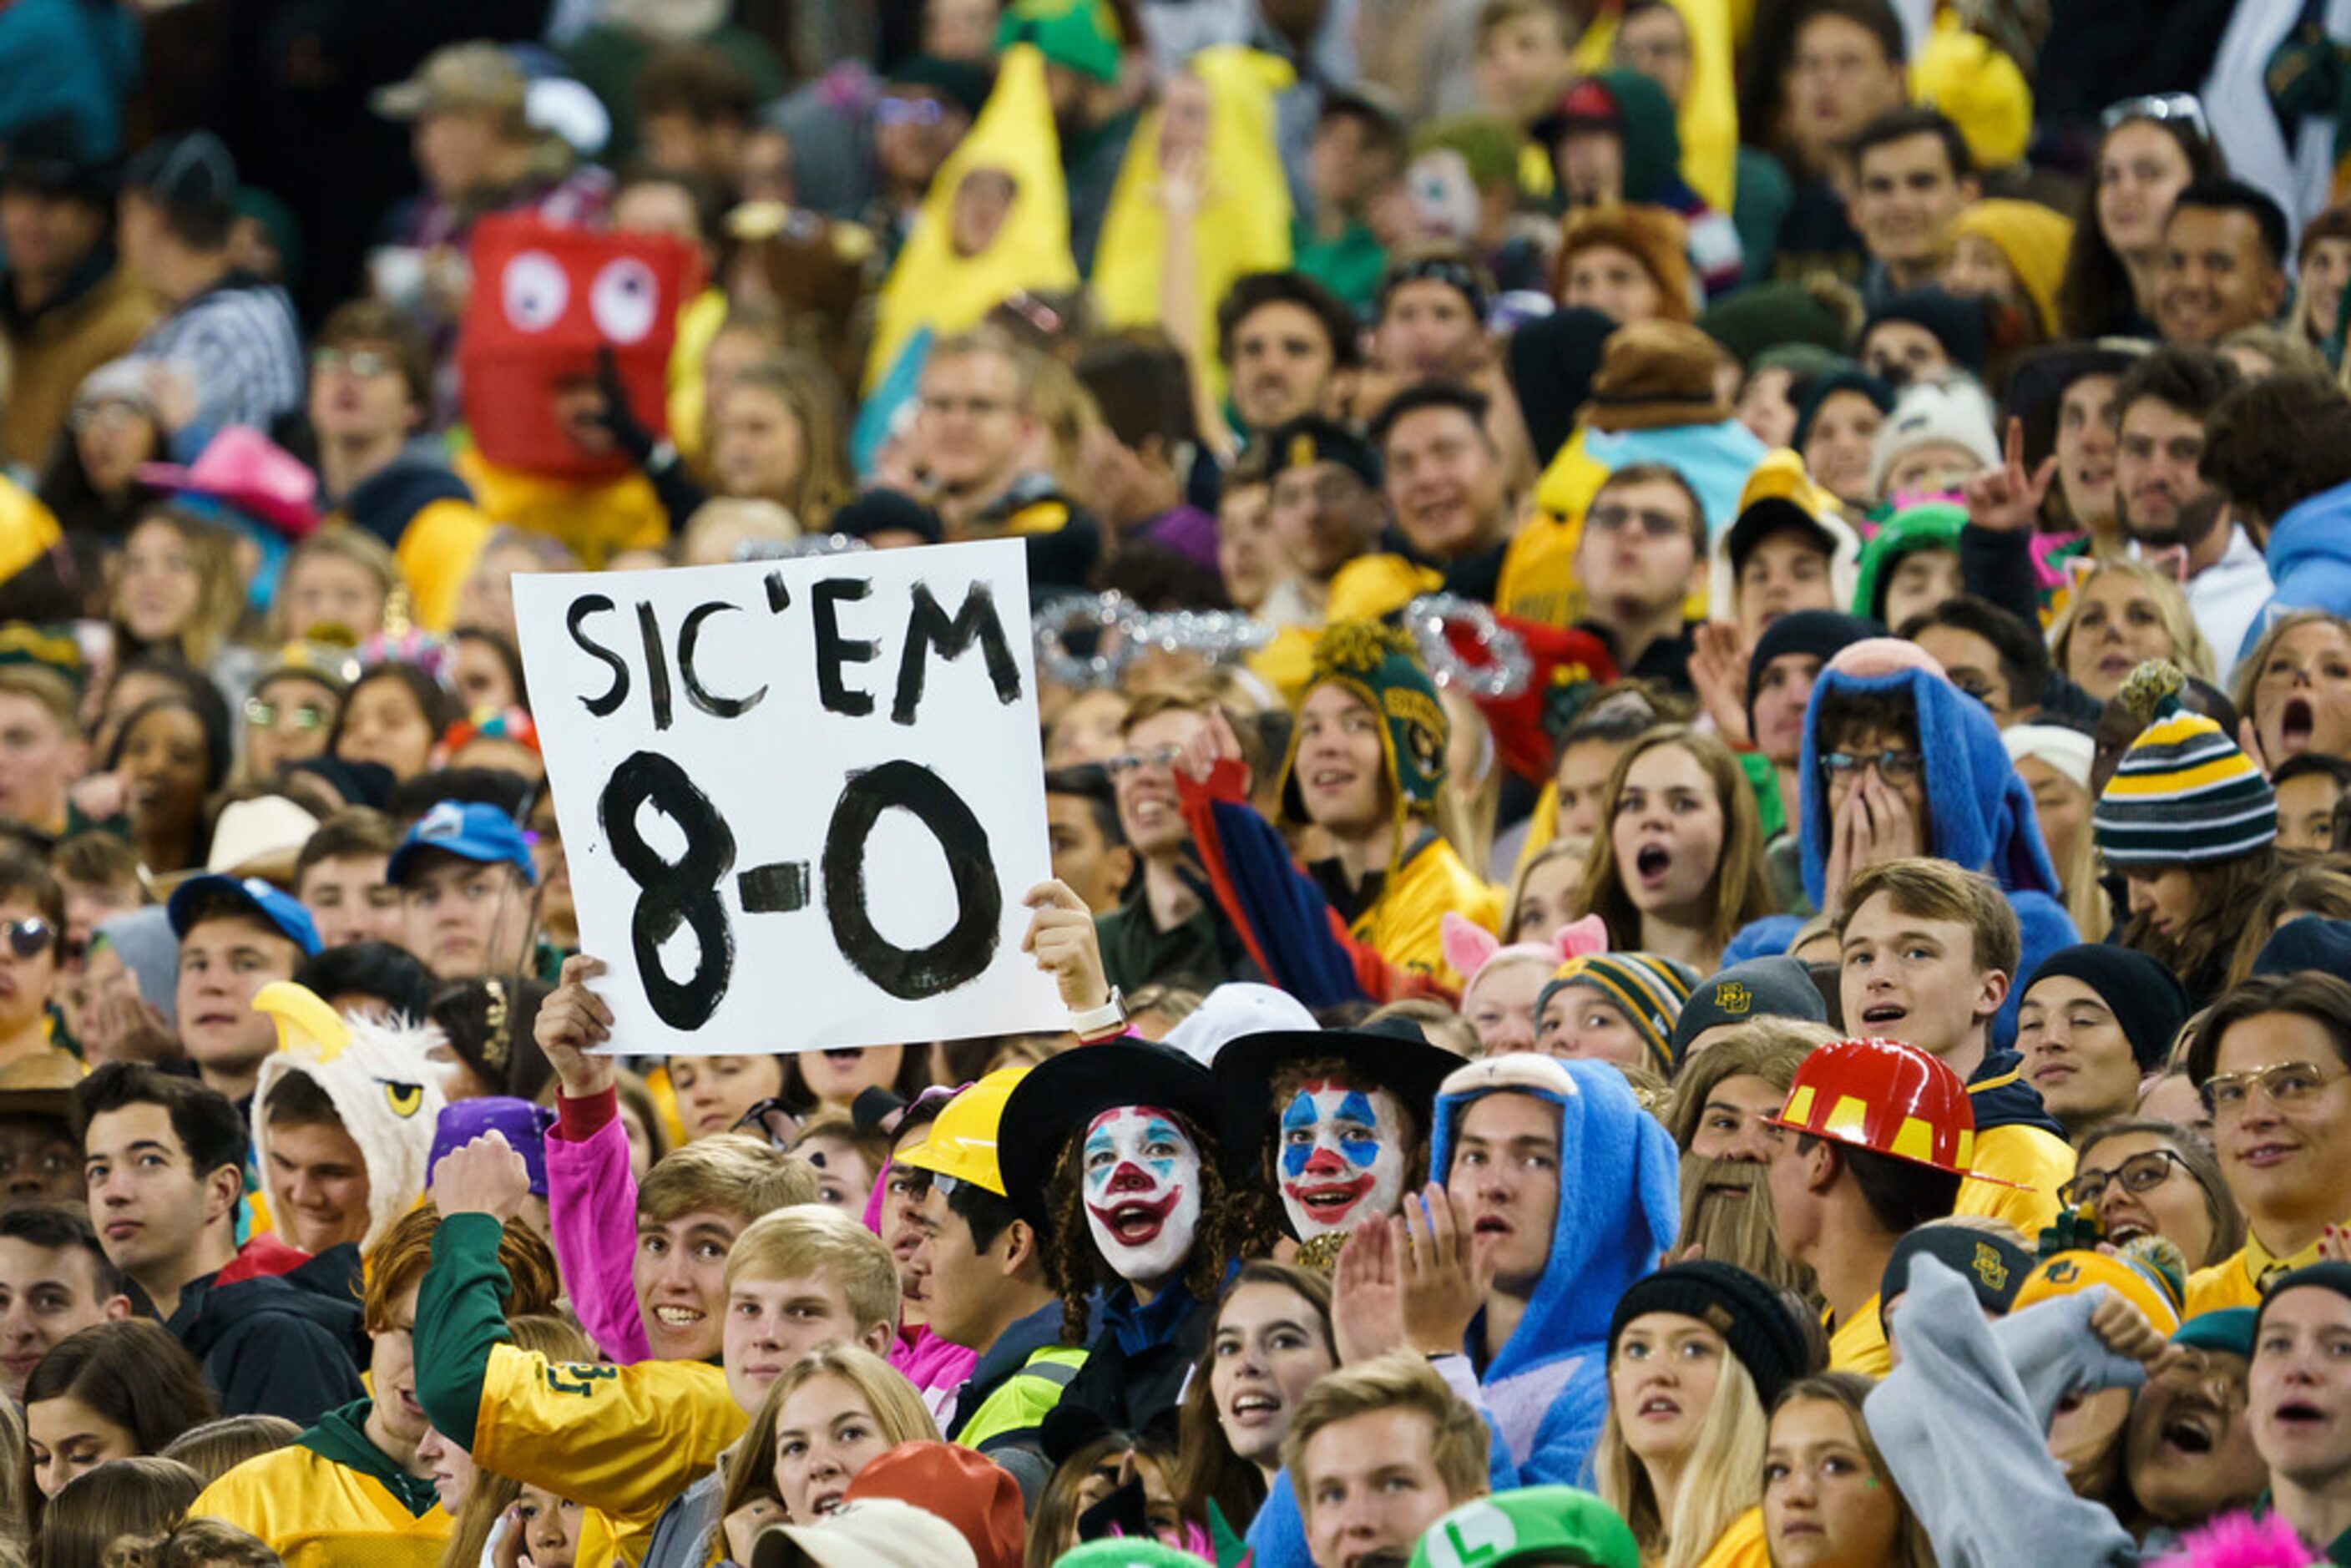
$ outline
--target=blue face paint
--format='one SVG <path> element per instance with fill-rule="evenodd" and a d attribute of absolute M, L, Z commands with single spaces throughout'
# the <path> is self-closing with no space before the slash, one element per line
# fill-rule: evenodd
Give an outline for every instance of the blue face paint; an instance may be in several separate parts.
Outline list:
<path fill-rule="evenodd" d="M 1319 1112 L 1310 1092 L 1301 1090 L 1284 1111 L 1281 1121 L 1281 1161 L 1284 1174 L 1293 1177 L 1302 1174 L 1313 1150 L 1312 1130 L 1319 1122 Z"/>
<path fill-rule="evenodd" d="M 1377 1125 L 1376 1113 L 1367 1095 L 1360 1090 L 1348 1091 L 1339 1108 L 1338 1120 L 1348 1127 L 1341 1135 L 1340 1147 L 1349 1162 L 1357 1166 L 1368 1166 L 1377 1158 L 1381 1145 L 1375 1136 L 1363 1135 L 1371 1133 Z"/>

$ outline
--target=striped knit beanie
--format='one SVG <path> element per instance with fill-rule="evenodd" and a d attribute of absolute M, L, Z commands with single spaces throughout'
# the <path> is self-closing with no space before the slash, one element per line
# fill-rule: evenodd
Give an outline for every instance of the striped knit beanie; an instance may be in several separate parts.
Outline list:
<path fill-rule="evenodd" d="M 2265 776 L 2214 720 L 2179 707 L 2183 679 L 2173 666 L 2152 661 L 2133 673 L 2118 698 L 2152 720 L 2132 743 L 2093 810 L 2093 832 L 2107 863 L 2116 867 L 2210 863 L 2252 853 L 2273 842 L 2276 835 L 2275 793 Z"/>
<path fill-rule="evenodd" d="M 1640 1036 L 1651 1065 L 1659 1074 L 1670 1077 L 1674 1064 L 1670 1042 L 1678 1016 L 1701 977 L 1688 966 L 1654 953 L 1625 952 L 1590 954 L 1572 959 L 1560 967 L 1540 995 L 1535 1016 L 1540 1021 L 1552 998 L 1567 986 L 1583 986 L 1596 990 L 1619 1008 Z"/>

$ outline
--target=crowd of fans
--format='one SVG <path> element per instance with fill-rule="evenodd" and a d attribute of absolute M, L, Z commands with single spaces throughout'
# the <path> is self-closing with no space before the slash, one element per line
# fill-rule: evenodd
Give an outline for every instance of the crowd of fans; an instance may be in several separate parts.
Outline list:
<path fill-rule="evenodd" d="M 1834 1568 L 2351 1561 L 2351 16 L 2210 0 L 4 0 L 0 50 L 0 1568 Z M 608 954 L 583 950 L 549 778 L 516 631 L 516 574 L 663 569 L 1014 538 L 1028 567 L 1051 877 L 1028 892 L 1025 946 L 1069 1009 L 1066 1032 L 663 1057 L 615 1027 Z"/>

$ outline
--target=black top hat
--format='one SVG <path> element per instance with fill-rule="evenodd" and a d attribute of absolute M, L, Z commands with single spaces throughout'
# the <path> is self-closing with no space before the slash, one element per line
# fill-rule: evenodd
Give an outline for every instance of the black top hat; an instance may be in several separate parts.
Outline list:
<path fill-rule="evenodd" d="M 1461 1056 L 1430 1043 L 1409 1020 L 1395 1019 L 1353 1030 L 1271 1031 L 1241 1037 L 1219 1049 L 1211 1069 L 1218 1101 L 1220 1136 L 1231 1172 L 1238 1182 L 1255 1179 L 1276 1111 L 1272 1102 L 1272 1081 L 1285 1063 L 1318 1057 L 1336 1057 L 1366 1080 L 1396 1094 L 1413 1113 L 1425 1137 L 1430 1129 L 1435 1098 L 1444 1077 L 1465 1063 Z"/>
<path fill-rule="evenodd" d="M 998 1158 L 1006 1192 L 1018 1215 L 1042 1229 L 1050 1224 L 1046 1190 L 1065 1145 L 1100 1113 L 1120 1106 L 1146 1105 L 1175 1112 L 1193 1122 L 1204 1138 L 1214 1139 L 1217 1129 L 1216 1090 L 1208 1070 L 1178 1050 L 1145 1041 L 1123 1040 L 1076 1048 L 1047 1060 L 1022 1079 L 1007 1100 L 1000 1122 Z M 1218 1147 L 1201 1148 L 1203 1161 L 1219 1159 Z"/>

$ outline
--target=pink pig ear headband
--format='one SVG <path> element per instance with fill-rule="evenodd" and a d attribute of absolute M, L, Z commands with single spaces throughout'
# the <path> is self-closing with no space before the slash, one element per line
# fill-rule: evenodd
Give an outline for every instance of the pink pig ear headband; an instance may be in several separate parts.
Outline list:
<path fill-rule="evenodd" d="M 1598 915 L 1587 915 L 1556 931 L 1549 941 L 1503 944 L 1498 936 L 1449 910 L 1441 918 L 1441 944 L 1447 963 L 1464 977 L 1463 999 L 1465 1005 L 1479 974 L 1510 962 L 1537 961 L 1550 970 L 1573 958 L 1606 951 L 1609 944 L 1604 924 Z"/>

